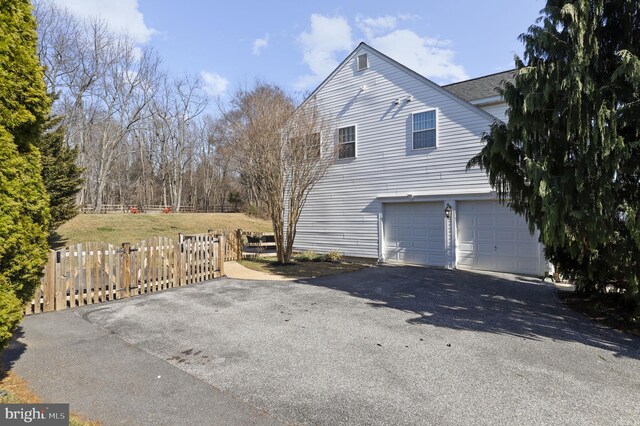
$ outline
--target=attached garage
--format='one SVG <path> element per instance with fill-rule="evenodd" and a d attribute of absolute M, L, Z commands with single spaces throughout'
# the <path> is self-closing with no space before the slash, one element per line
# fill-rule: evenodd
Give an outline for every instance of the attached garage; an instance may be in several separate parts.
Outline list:
<path fill-rule="evenodd" d="M 537 232 L 532 236 L 529 232 L 526 220 L 495 200 L 469 201 L 441 200 L 425 202 L 389 202 L 383 204 L 381 249 L 384 261 L 402 263 L 444 267 L 514 273 L 530 275 L 541 275 L 544 271 L 544 259 Z M 449 219 L 445 218 L 445 206 L 452 206 L 452 211 Z"/>
<path fill-rule="evenodd" d="M 445 266 L 445 225 L 442 202 L 418 202 L 414 203 L 389 203 L 384 205 L 383 218 L 383 237 L 382 246 L 384 258 L 387 261 L 436 266 Z"/>
<path fill-rule="evenodd" d="M 541 246 L 538 241 L 537 231 L 533 236 L 529 233 L 528 225 L 523 217 L 514 213 L 511 209 L 495 201 L 459 201 L 456 208 L 457 238 L 457 265 L 461 268 L 538 275 L 542 273 L 542 257 Z"/>

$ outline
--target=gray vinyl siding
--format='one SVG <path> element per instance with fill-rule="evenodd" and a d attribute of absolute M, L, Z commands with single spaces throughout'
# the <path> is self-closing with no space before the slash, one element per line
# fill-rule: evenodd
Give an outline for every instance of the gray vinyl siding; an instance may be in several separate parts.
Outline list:
<path fill-rule="evenodd" d="M 490 114 L 505 122 L 508 122 L 508 117 L 506 113 L 507 107 L 506 103 L 502 102 L 502 103 L 488 105 L 486 106 L 481 106 L 481 108 Z"/>
<path fill-rule="evenodd" d="M 310 193 L 298 224 L 294 248 L 298 250 L 311 249 L 320 252 L 337 249 L 350 256 L 379 258 L 379 215 L 383 206 L 375 198 L 382 196 L 487 193 L 491 190 L 485 173 L 476 168 L 466 172 L 466 162 L 482 148 L 481 137 L 494 119 L 478 109 L 437 87 L 432 87 L 423 80 L 404 69 L 369 50 L 364 45 L 315 95 L 323 111 L 331 113 L 333 129 L 356 124 L 357 128 L 356 158 L 336 161 L 327 174 Z M 437 147 L 412 151 L 411 113 L 437 108 Z M 356 71 L 355 58 L 364 48 L 369 55 L 369 68 L 360 72 Z M 404 98 L 413 95 L 413 100 L 396 105 L 393 99 Z M 323 135 L 323 139 L 335 140 L 337 131 L 330 135 Z M 364 84 L 368 87 L 363 93 L 359 90 Z"/>

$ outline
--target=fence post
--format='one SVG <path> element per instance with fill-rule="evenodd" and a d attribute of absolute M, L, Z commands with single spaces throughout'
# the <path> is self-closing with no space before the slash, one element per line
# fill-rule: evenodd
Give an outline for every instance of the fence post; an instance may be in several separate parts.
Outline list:
<path fill-rule="evenodd" d="M 237 229 L 236 232 L 236 246 L 237 244 L 236 253 L 236 260 L 242 260 L 242 252 L 243 246 L 242 233 L 242 229 Z"/>
<path fill-rule="evenodd" d="M 219 263 L 218 267 L 220 276 L 224 276 L 225 275 L 224 271 L 224 267 L 226 246 L 225 237 L 223 233 L 221 233 L 217 235 L 218 241 L 218 263 Z"/>
<path fill-rule="evenodd" d="M 131 288 L 131 270 L 130 247 L 130 243 L 126 242 L 122 244 L 123 256 L 124 256 L 122 264 L 122 272 L 121 276 L 123 277 L 124 297 L 129 299 Z"/>
<path fill-rule="evenodd" d="M 55 293 L 55 310 L 58 311 L 66 309 L 66 262 L 66 249 L 64 248 L 56 252 L 55 280 L 56 284 Z"/>
<path fill-rule="evenodd" d="M 185 243 L 183 239 L 182 234 L 180 234 L 181 240 L 179 244 L 180 250 L 180 286 L 183 286 L 187 284 L 187 266 L 186 262 Z"/>
<path fill-rule="evenodd" d="M 53 311 L 55 308 L 54 299 L 55 301 L 56 273 L 56 252 L 51 250 L 48 254 L 47 261 L 47 265 L 45 271 L 43 302 L 43 307 L 42 312 L 48 312 Z"/>

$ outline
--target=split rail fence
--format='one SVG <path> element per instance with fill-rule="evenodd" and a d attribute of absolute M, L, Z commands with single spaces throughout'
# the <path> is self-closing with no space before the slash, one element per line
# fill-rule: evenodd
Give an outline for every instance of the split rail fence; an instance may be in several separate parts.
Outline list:
<path fill-rule="evenodd" d="M 235 213 L 240 212 L 238 208 L 232 205 L 225 205 L 207 206 L 206 208 L 202 208 L 194 206 L 181 206 L 178 212 L 170 208 L 173 206 L 159 205 L 136 205 L 114 204 L 103 204 L 97 212 L 93 205 L 85 205 L 80 208 L 80 212 L 87 214 L 128 213 L 134 208 L 139 213 L 161 213 L 167 208 L 171 209 L 171 213 Z"/>
<path fill-rule="evenodd" d="M 123 243 L 121 247 L 102 243 L 91 243 L 79 244 L 50 252 L 40 287 L 37 289 L 32 302 L 25 307 L 26 315 L 52 311 L 59 311 L 79 306 L 126 298 L 213 279 L 224 274 L 224 262 L 227 257 L 227 244 L 223 233 L 219 235 L 208 233 L 181 238 L 177 243 L 172 239 L 160 237 L 148 239 L 136 245 Z"/>

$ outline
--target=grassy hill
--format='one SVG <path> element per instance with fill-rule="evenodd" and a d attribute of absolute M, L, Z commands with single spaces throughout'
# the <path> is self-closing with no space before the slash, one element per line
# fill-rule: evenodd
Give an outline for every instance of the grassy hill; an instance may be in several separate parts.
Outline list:
<path fill-rule="evenodd" d="M 81 214 L 58 228 L 52 244 L 57 247 L 70 244 L 89 242 L 104 242 L 116 244 L 120 244 L 125 241 L 134 243 L 154 236 L 167 237 L 177 239 L 179 233 L 188 234 L 204 233 L 208 230 L 221 228 L 238 229 L 260 232 L 271 232 L 271 222 L 250 217 L 240 213 L 185 213 L 163 214 L 137 214 L 123 213 L 121 214 Z"/>

